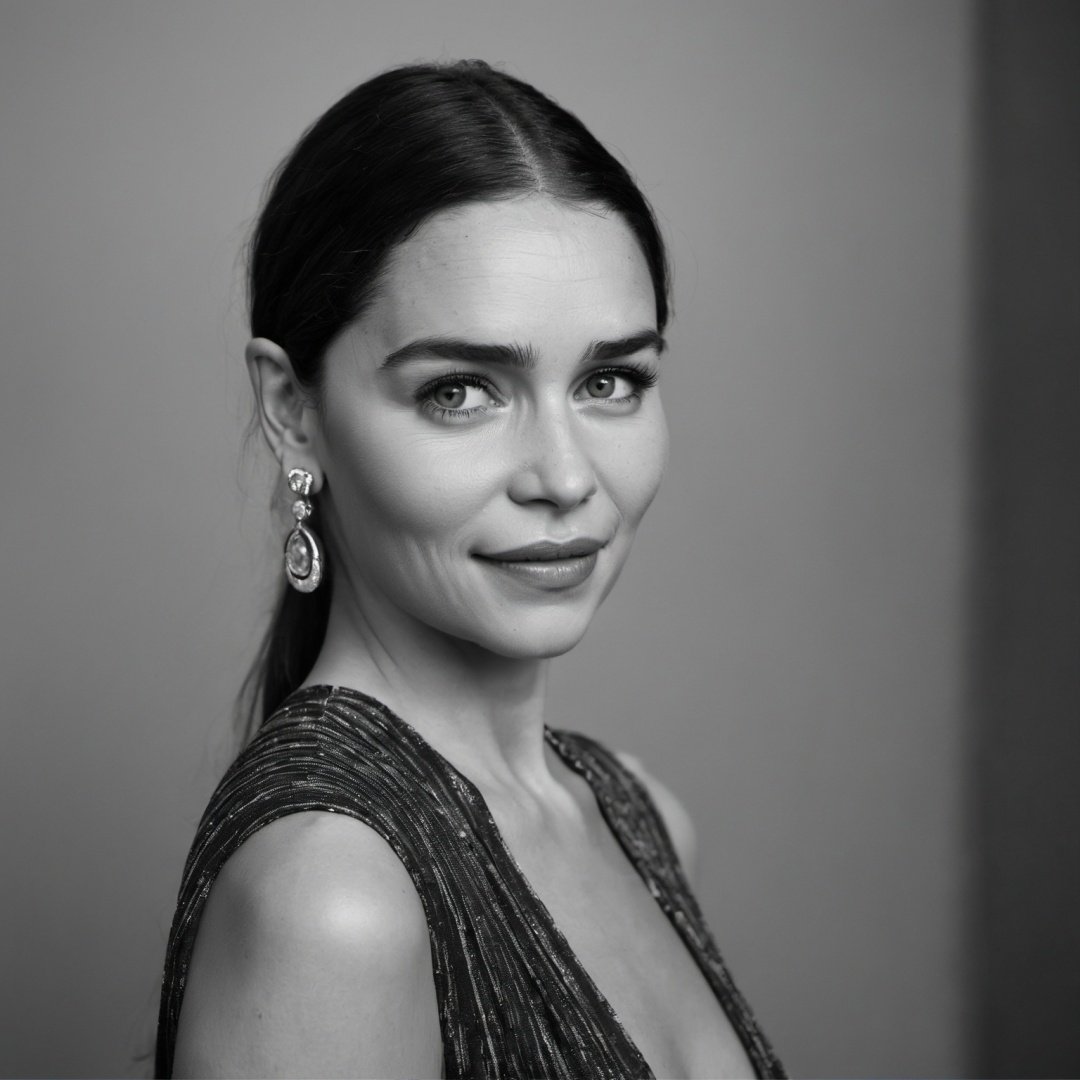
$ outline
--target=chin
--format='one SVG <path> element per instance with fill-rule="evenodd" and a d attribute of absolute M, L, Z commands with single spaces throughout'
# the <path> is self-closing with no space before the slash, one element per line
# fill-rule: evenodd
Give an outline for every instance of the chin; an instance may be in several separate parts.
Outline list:
<path fill-rule="evenodd" d="M 505 629 L 501 634 L 498 627 L 490 626 L 486 633 L 473 639 L 476 645 L 495 655 L 514 660 L 538 660 L 549 659 L 563 655 L 573 649 L 584 637 L 591 619 L 567 618 L 564 612 L 556 610 L 543 619 L 530 620 Z"/>
<path fill-rule="evenodd" d="M 565 634 L 556 640 L 538 642 L 534 645 L 524 642 L 519 643 L 516 647 L 512 647 L 501 650 L 500 654 L 509 659 L 528 660 L 540 660 L 551 659 L 564 655 L 570 651 L 580 642 L 584 635 L 582 634 L 566 640 Z"/>

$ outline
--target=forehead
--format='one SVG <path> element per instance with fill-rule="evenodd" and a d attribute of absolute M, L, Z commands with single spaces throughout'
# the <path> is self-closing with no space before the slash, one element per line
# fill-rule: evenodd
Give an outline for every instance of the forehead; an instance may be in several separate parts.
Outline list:
<path fill-rule="evenodd" d="M 625 221 L 614 212 L 568 204 L 544 196 L 532 195 L 511 200 L 469 204 L 435 214 L 391 254 L 376 301 L 363 320 L 393 347 L 407 337 L 452 333 L 471 338 L 519 340 L 557 332 L 597 337 L 655 326 L 655 298 L 650 274 L 639 245 Z"/>

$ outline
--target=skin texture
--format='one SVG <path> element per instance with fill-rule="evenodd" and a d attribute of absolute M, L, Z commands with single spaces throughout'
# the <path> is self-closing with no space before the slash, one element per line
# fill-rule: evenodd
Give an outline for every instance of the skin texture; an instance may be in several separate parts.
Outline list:
<path fill-rule="evenodd" d="M 329 348 L 320 398 L 298 385 L 283 350 L 263 338 L 250 343 L 248 361 L 267 438 L 284 471 L 301 466 L 313 473 L 335 577 L 327 639 L 307 682 L 352 686 L 383 700 L 476 785 L 523 873 L 658 1076 L 750 1076 L 743 1050 L 692 959 L 603 822 L 591 790 L 544 745 L 544 687 L 547 661 L 577 644 L 622 569 L 638 524 L 657 490 L 667 454 L 667 432 L 655 378 L 661 366 L 653 287 L 644 259 L 626 223 L 612 213 L 536 195 L 438 213 L 393 252 L 374 302 Z M 177 1042 L 177 1075 L 438 1075 L 441 1053 L 425 921 L 418 897 L 389 846 L 360 823 L 314 812 L 279 820 L 258 833 L 232 857 L 214 886 L 197 938 Z M 484 558 L 538 541 L 595 540 L 591 569 L 554 586 Z M 692 864 L 692 826 L 674 797 L 628 759 L 653 792 L 687 867 Z M 458 355 L 461 342 L 513 352 L 528 365 Z M 628 343 L 598 357 L 598 342 Z"/>
<path fill-rule="evenodd" d="M 587 376 L 613 366 L 611 361 L 584 361 L 591 343 L 655 329 L 653 287 L 635 241 L 620 219 L 534 198 L 475 206 L 439 215 L 395 253 L 386 285 L 369 314 L 340 336 L 329 351 L 319 454 L 332 501 L 331 537 L 356 608 L 412 636 L 436 632 L 509 658 L 557 656 L 577 643 L 622 568 L 638 523 L 657 490 L 667 451 L 664 419 L 657 390 L 641 391 L 624 375 L 616 376 L 612 397 L 591 397 Z M 552 593 L 523 585 L 473 558 L 541 540 L 584 536 L 604 542 L 595 572 L 580 588 Z M 521 346 L 535 355 L 534 370 L 424 356 L 380 369 L 383 359 L 409 342 L 432 337 Z M 420 406 L 460 400 L 453 412 L 438 413 L 417 405 L 417 394 L 434 381 L 456 373 L 484 384 L 449 383 Z M 656 371 L 656 350 L 642 349 L 632 360 Z"/>

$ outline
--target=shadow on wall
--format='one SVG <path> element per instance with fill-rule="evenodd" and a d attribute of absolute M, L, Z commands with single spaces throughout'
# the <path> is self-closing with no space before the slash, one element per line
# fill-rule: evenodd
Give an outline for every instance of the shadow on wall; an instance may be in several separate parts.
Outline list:
<path fill-rule="evenodd" d="M 973 1073 L 986 1076 L 1080 1076 L 1080 783 L 1080 468 L 1080 6 L 1070 0 L 995 0 L 978 8 L 980 87 L 980 289 L 976 340 L 978 408 L 974 680 L 974 823 L 978 860 L 972 900 L 972 995 L 975 1012 Z"/>

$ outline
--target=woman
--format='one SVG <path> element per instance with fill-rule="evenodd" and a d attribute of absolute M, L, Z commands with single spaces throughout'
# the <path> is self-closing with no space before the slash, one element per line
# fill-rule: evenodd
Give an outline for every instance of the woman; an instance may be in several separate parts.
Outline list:
<path fill-rule="evenodd" d="M 310 129 L 277 174 L 251 244 L 249 368 L 263 432 L 280 466 L 296 520 L 285 545 L 286 586 L 259 671 L 263 726 L 227 774 L 206 812 L 186 869 L 167 957 L 157 1062 L 160 1075 L 543 1076 L 780 1075 L 780 1067 L 726 973 L 687 885 L 692 830 L 675 800 L 633 762 L 543 723 L 546 660 L 574 647 L 618 575 L 665 465 L 666 427 L 656 386 L 668 313 L 665 251 L 649 207 L 627 173 L 574 118 L 534 89 L 478 62 L 392 70 L 349 93 Z"/>

